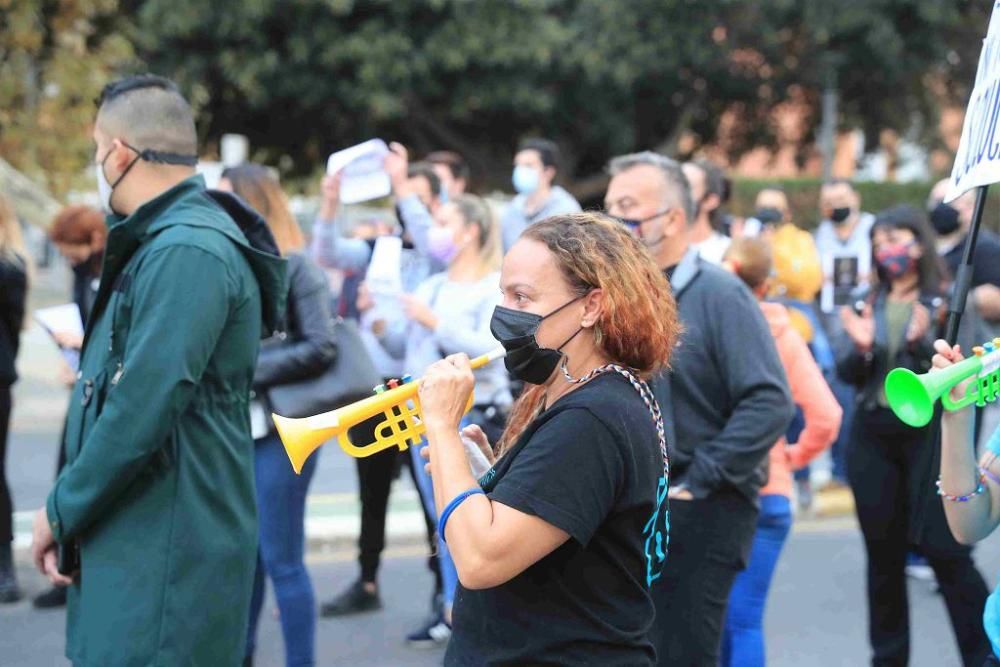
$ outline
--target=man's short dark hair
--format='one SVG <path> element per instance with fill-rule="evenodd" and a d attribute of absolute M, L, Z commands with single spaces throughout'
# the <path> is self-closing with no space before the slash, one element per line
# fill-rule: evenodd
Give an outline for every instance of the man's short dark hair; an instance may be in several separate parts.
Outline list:
<path fill-rule="evenodd" d="M 544 167 L 553 167 L 558 173 L 561 156 L 559 149 L 556 143 L 550 140 L 542 138 L 534 138 L 523 140 L 519 145 L 518 152 L 529 150 L 538 152 L 542 163 Z"/>
<path fill-rule="evenodd" d="M 156 162 L 187 163 L 169 159 L 157 159 L 164 157 L 185 157 L 193 159 L 197 154 L 197 137 L 192 109 L 175 84 L 167 78 L 149 74 L 144 74 L 124 78 L 109 84 L 103 89 L 98 101 L 97 127 L 110 136 L 123 138 L 128 144 L 141 152 L 147 152 L 146 159 Z"/>
<path fill-rule="evenodd" d="M 699 159 L 691 162 L 692 165 L 701 170 L 705 177 L 705 195 L 712 194 L 716 195 L 720 204 L 711 212 L 709 218 L 714 228 L 718 229 L 724 214 L 722 207 L 728 197 L 725 173 L 716 163 L 706 159 Z M 700 201 L 695 204 L 700 205 Z"/>
<path fill-rule="evenodd" d="M 663 203 L 667 206 L 682 208 L 686 216 L 686 223 L 689 227 L 694 224 L 694 206 L 692 200 L 689 183 L 677 161 L 653 151 L 644 151 L 615 157 L 609 162 L 607 170 L 612 177 L 621 173 L 640 166 L 650 166 L 659 171 L 663 180 Z"/>
<path fill-rule="evenodd" d="M 441 150 L 432 152 L 425 157 L 424 161 L 432 165 L 442 165 L 447 166 L 454 179 L 468 181 L 470 176 L 470 169 L 462 156 L 454 151 Z"/>
<path fill-rule="evenodd" d="M 434 197 L 439 197 L 441 193 L 441 180 L 430 163 L 424 162 L 417 162 L 409 165 L 407 175 L 409 179 L 421 177 L 427 179 L 431 192 Z"/>

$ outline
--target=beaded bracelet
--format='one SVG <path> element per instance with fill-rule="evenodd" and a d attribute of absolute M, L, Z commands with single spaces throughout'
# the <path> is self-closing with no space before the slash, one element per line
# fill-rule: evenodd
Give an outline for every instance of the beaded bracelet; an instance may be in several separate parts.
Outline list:
<path fill-rule="evenodd" d="M 445 534 L 445 530 L 447 522 L 451 515 L 459 505 L 472 495 L 481 494 L 485 493 L 482 488 L 478 486 L 474 488 L 463 492 L 457 495 L 445 508 L 442 512 L 438 521 L 438 534 L 441 540 L 446 543 Z"/>
<path fill-rule="evenodd" d="M 981 494 L 985 491 L 985 475 L 981 474 L 980 475 L 977 486 L 975 490 L 969 494 L 965 495 L 953 495 L 946 493 L 942 490 L 940 478 L 936 482 L 938 496 L 939 495 L 945 500 L 953 502 L 967 502 L 973 498 Z"/>

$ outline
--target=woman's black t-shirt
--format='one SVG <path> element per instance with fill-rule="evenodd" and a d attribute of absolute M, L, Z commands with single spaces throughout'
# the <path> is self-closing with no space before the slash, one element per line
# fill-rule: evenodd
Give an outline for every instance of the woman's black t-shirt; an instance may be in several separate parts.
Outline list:
<path fill-rule="evenodd" d="M 508 582 L 494 588 L 472 591 L 459 586 L 454 603 L 454 630 L 444 662 L 448 666 L 521 665 L 653 665 L 656 659 L 649 635 L 655 610 L 648 590 L 658 576 L 666 552 L 667 530 L 666 480 L 654 421 L 646 404 L 627 379 L 614 372 L 606 372 L 556 402 L 530 425 L 518 442 L 479 482 L 492 500 L 540 518 L 572 536 L 563 545 Z"/>

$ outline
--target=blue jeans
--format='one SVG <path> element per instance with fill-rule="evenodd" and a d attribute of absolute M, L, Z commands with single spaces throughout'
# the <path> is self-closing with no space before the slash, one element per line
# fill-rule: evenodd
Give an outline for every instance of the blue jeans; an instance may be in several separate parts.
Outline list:
<path fill-rule="evenodd" d="M 834 377 L 830 382 L 830 388 L 843 412 L 841 427 L 837 437 L 831 447 L 832 471 L 832 477 L 840 482 L 847 483 L 847 452 L 855 410 L 855 404 L 856 388 Z"/>
<path fill-rule="evenodd" d="M 722 641 L 720 666 L 725 667 L 763 667 L 766 663 L 763 626 L 763 616 L 768 593 L 778 559 L 791 527 L 792 517 L 789 498 L 779 495 L 760 496 L 761 508 L 747 568 L 738 574 L 730 594 L 729 605 Z"/>
<path fill-rule="evenodd" d="M 437 518 L 432 481 L 431 477 L 424 468 L 426 462 L 418 453 L 427 444 L 425 439 L 420 445 L 409 448 L 412 463 L 419 494 L 425 510 L 435 523 Z M 438 560 L 442 582 L 442 590 L 443 602 L 446 608 L 450 609 L 453 603 L 458 582 L 458 577 L 456 568 L 445 543 L 439 535 L 437 539 L 438 553 Z M 461 424 L 462 428 L 467 425 L 467 421 L 463 419 Z"/>
<path fill-rule="evenodd" d="M 304 464 L 301 475 L 295 475 L 280 441 L 276 435 L 269 435 L 255 442 L 256 487 L 259 522 L 259 549 L 250 614 L 246 656 L 254 653 L 257 625 L 264 599 L 266 577 L 271 579 L 279 609 L 287 666 L 314 666 L 316 613 L 313 587 L 304 562 L 304 519 L 307 490 L 316 468 L 319 451 L 314 452 Z"/>

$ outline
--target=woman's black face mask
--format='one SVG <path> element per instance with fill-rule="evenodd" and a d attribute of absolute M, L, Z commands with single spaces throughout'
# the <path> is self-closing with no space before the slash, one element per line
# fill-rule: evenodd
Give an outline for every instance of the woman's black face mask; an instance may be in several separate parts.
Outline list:
<path fill-rule="evenodd" d="M 540 347 L 535 338 L 538 328 L 545 319 L 554 315 L 584 297 L 580 296 L 570 301 L 544 316 L 497 306 L 492 317 L 490 328 L 495 338 L 499 341 L 506 351 L 504 362 L 507 369 L 514 377 L 528 383 L 538 385 L 544 384 L 556 369 L 562 357 L 562 349 L 582 330 L 582 326 L 556 349 Z"/>

